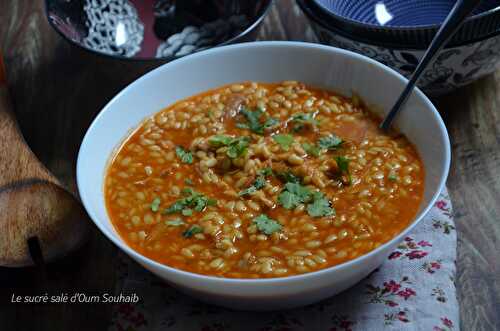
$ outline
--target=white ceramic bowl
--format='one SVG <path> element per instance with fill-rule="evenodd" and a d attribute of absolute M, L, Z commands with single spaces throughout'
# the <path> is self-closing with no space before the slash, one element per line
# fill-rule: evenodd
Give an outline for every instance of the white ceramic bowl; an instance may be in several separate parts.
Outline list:
<path fill-rule="evenodd" d="M 450 162 L 450 147 L 446 129 L 440 116 L 434 107 L 421 91 L 416 90 L 410 98 L 405 109 L 396 120 L 397 127 L 416 145 L 425 166 L 425 189 L 423 201 L 417 216 L 408 228 L 392 240 L 367 254 L 341 265 L 302 275 L 280 278 L 255 280 L 217 278 L 181 271 L 153 261 L 129 248 L 114 229 L 106 212 L 103 194 L 103 180 L 108 161 L 115 149 L 122 141 L 144 118 L 181 99 L 228 83 L 246 81 L 276 82 L 286 80 L 296 80 L 315 86 L 333 90 L 349 96 L 354 90 L 370 105 L 376 105 L 381 112 L 387 111 L 396 99 L 407 80 L 389 68 L 366 57 L 347 51 L 315 44 L 291 42 L 259 42 L 226 46 L 198 53 L 164 65 L 142 77 L 130 85 L 109 102 L 93 122 L 85 136 L 79 152 L 77 167 L 77 178 L 79 190 L 83 203 L 92 219 L 102 232 L 120 248 L 144 267 L 180 290 L 206 301 L 236 309 L 265 310 L 287 308 L 308 304 L 331 296 L 350 287 L 366 276 L 383 262 L 405 235 L 417 224 L 433 205 L 446 180 Z"/>

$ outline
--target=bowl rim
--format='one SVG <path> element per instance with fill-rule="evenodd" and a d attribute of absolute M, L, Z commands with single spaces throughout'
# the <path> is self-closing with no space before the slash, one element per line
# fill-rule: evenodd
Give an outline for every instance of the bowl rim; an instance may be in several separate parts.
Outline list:
<path fill-rule="evenodd" d="M 331 17 L 336 20 L 340 20 L 347 24 L 351 24 L 360 28 L 368 28 L 373 30 L 382 31 L 411 31 L 434 30 L 436 31 L 440 28 L 441 24 L 429 24 L 409 26 L 386 26 L 386 27 L 370 23 L 365 23 L 348 18 L 337 14 L 330 10 L 322 4 L 315 0 L 310 1 L 315 4 L 317 8 Z M 482 19 L 484 17 L 497 12 L 500 11 L 500 4 L 496 7 L 488 10 L 475 15 L 470 16 L 465 19 L 462 25 L 470 24 L 474 21 Z"/>
<path fill-rule="evenodd" d="M 370 46 L 381 47 L 393 50 L 402 51 L 419 51 L 423 52 L 427 49 L 428 45 L 404 44 L 369 40 L 361 36 L 349 33 L 337 27 L 333 27 L 327 23 L 321 18 L 316 15 L 310 7 L 309 8 L 305 2 L 308 0 L 295 0 L 306 17 L 323 28 L 341 36 L 342 37 L 353 41 L 363 43 Z M 455 44 L 448 44 L 442 49 L 444 50 L 462 47 L 487 40 L 500 35 L 500 27 L 499 29 L 486 35 L 473 39 L 472 39 Z"/>
<path fill-rule="evenodd" d="M 108 58 L 133 62 L 146 62 L 150 63 L 161 62 L 170 62 L 201 51 L 197 51 L 186 55 L 169 57 L 162 57 L 158 58 L 152 57 L 128 57 L 121 55 L 109 54 L 88 47 L 70 38 L 60 30 L 50 17 L 49 8 L 49 0 L 44 0 L 44 7 L 45 17 L 49 23 L 50 26 L 65 40 L 71 44 L 89 53 Z M 275 0 L 262 0 L 267 2 L 256 16 L 256 18 L 245 30 L 223 42 L 208 48 L 209 49 L 232 44 L 236 42 L 241 38 L 249 34 L 262 23 L 263 20 L 267 15 Z"/>
<path fill-rule="evenodd" d="M 418 87 L 413 92 L 419 97 L 434 116 L 443 135 L 444 153 L 444 170 L 439 181 L 438 189 L 433 195 L 428 204 L 422 210 L 419 217 L 415 217 L 411 223 L 401 232 L 390 240 L 371 251 L 356 258 L 340 264 L 308 273 L 283 277 L 255 279 L 217 277 L 195 273 L 171 267 L 153 260 L 141 254 L 130 247 L 119 237 L 104 227 L 105 222 L 112 224 L 108 215 L 105 220 L 101 221 L 92 208 L 86 208 L 91 205 L 83 188 L 83 179 L 82 159 L 90 154 L 88 141 L 105 113 L 109 112 L 113 104 L 130 90 L 134 89 L 137 84 L 168 71 L 171 67 L 207 56 L 234 50 L 253 48 L 303 48 L 313 51 L 317 50 L 336 53 L 369 63 L 374 66 L 382 68 L 386 75 L 390 75 L 404 83 L 408 81 L 405 77 L 388 67 L 363 55 L 335 47 L 312 43 L 289 41 L 262 41 L 258 42 L 250 42 L 224 46 L 198 52 L 165 64 L 147 73 L 134 81 L 123 89 L 106 104 L 93 121 L 86 132 L 79 149 L 77 160 L 76 170 L 78 191 L 84 206 L 93 222 L 108 239 L 131 257 L 144 266 L 148 265 L 171 274 L 175 274 L 195 280 L 207 283 L 219 283 L 248 285 L 271 285 L 283 282 L 307 280 L 339 270 L 345 270 L 349 268 L 372 258 L 388 247 L 402 240 L 428 213 L 435 203 L 444 187 L 448 176 L 451 160 L 451 149 L 449 137 L 444 121 L 432 103 Z"/>

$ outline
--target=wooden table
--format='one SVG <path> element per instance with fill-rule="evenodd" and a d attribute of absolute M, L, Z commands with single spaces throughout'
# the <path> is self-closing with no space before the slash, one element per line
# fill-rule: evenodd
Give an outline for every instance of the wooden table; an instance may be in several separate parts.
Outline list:
<path fill-rule="evenodd" d="M 42 0 L 1 0 L 0 5 L 0 47 L 5 52 L 7 69 L 17 116 L 26 139 L 38 157 L 71 189 L 75 191 L 75 165 L 79 145 L 87 127 L 105 103 L 124 86 L 154 66 L 148 65 L 128 64 L 83 52 L 63 40 L 49 27 L 44 14 Z M 500 330 L 500 174 L 500 70 L 497 73 L 435 101 L 445 119 L 452 140 L 453 162 L 448 184 L 454 205 L 458 234 L 458 271 L 457 284 L 463 330 Z M 113 291 L 115 276 L 114 258 L 118 250 L 94 227 L 90 240 L 83 248 L 71 256 L 49 266 L 47 273 L 41 274 L 36 268 L 18 269 L 0 268 L 0 330 L 104 330 L 110 320 L 110 305 L 34 305 L 16 306 L 10 303 L 11 294 L 49 294 L 82 292 L 100 294 Z M 266 19 L 259 38 L 263 40 L 316 40 L 306 20 L 291 0 L 278 0 Z"/>

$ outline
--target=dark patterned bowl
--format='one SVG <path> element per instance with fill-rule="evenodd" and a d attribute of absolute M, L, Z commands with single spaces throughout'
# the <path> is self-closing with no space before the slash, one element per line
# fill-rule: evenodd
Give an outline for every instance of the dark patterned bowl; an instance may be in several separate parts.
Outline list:
<path fill-rule="evenodd" d="M 328 23 L 340 30 L 349 32 L 351 36 L 363 37 L 376 42 L 391 42 L 417 48 L 426 47 L 430 42 L 456 1 L 452 0 L 309 0 L 309 6 L 313 12 L 320 13 L 328 17 Z M 500 0 L 483 0 L 450 41 L 451 45 L 462 44 L 488 36 L 500 29 Z"/>
<path fill-rule="evenodd" d="M 472 82 L 483 76 L 492 73 L 497 68 L 500 61 L 500 29 L 477 40 L 471 40 L 467 43 L 451 45 L 441 50 L 436 59 L 424 72 L 418 84 L 423 91 L 430 95 L 437 95 L 449 92 Z M 322 43 L 346 49 L 362 54 L 378 61 L 409 77 L 424 54 L 426 47 L 410 47 L 404 44 L 374 41 L 368 37 L 361 37 L 355 36 L 330 24 L 329 17 L 311 9 L 311 0 L 296 0 L 300 7 L 311 22 L 317 36 Z"/>
<path fill-rule="evenodd" d="M 156 60 L 169 61 L 197 51 L 231 43 L 254 40 L 259 26 L 273 0 L 258 0 L 254 1 L 240 0 L 46 0 L 46 11 L 48 19 L 53 28 L 69 41 L 87 50 L 105 55 L 123 59 Z"/>

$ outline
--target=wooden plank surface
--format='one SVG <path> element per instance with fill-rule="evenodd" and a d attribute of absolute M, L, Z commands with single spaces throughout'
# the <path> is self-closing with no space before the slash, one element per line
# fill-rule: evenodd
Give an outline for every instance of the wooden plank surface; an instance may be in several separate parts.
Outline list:
<path fill-rule="evenodd" d="M 47 24 L 44 14 L 42 0 L 0 0 L 0 47 L 6 55 L 7 74 L 11 87 L 17 116 L 26 139 L 38 157 L 71 189 L 75 191 L 75 165 L 79 145 L 86 129 L 101 107 L 117 92 L 134 79 L 153 68 L 154 64 L 143 65 L 112 60 L 85 52 L 70 45 L 59 37 Z M 467 87 L 434 101 L 444 116 L 452 140 L 453 160 L 448 184 L 456 212 L 455 217 L 459 238 L 457 284 L 463 330 L 500 330 L 500 225 L 500 92 L 500 71 Z M 12 294 L 57 294 L 62 292 L 111 293 L 115 282 L 115 266 L 113 262 L 117 249 L 94 227 L 90 240 L 83 249 L 44 270 L 34 268 L 22 269 L 0 268 L 0 330 L 104 330 L 110 319 L 110 307 L 105 305 L 31 305 L 17 306 L 9 303 Z M 259 35 L 259 40 L 295 40 L 316 41 L 307 21 L 291 0 L 278 0 L 266 19 Z"/>

